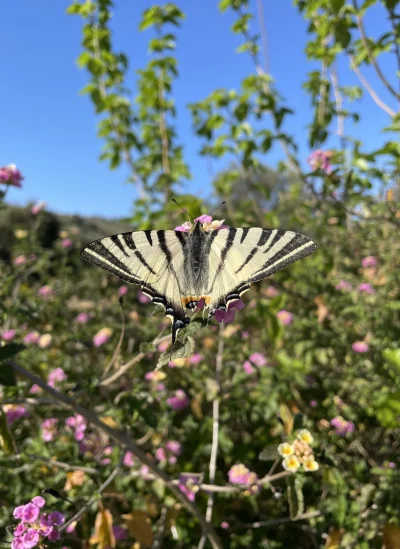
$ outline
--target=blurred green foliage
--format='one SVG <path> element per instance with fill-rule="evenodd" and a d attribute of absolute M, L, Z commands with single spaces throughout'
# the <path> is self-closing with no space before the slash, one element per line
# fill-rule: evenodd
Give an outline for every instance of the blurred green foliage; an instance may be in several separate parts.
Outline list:
<path fill-rule="evenodd" d="M 321 152 L 310 159 L 311 169 L 297 154 L 297 141 L 285 131 L 285 120 L 294 114 L 279 94 L 262 56 L 262 38 L 254 32 L 252 7 L 247 0 L 221 0 L 220 11 L 232 10 L 237 18 L 231 30 L 244 38 L 238 51 L 251 56 L 255 72 L 244 79 L 239 90 L 219 89 L 189 106 L 203 156 L 226 158 L 227 166 L 214 180 L 215 197 L 227 199 L 225 218 L 227 225 L 273 227 L 297 230 L 316 239 L 319 251 L 253 288 L 245 298 L 246 306 L 222 332 L 198 320 L 180 333 L 181 346 L 171 368 L 164 329 L 169 323 L 131 286 L 122 304 L 126 322 L 121 347 L 117 346 L 122 327 L 118 279 L 82 263 L 78 251 L 88 240 L 85 224 L 72 219 L 62 224 L 45 212 L 11 215 L 6 205 L 1 211 L 4 227 L 1 255 L 0 321 L 3 337 L 0 358 L 3 410 L 0 416 L 0 519 L 2 539 L 6 539 L 13 507 L 50 488 L 68 496 L 68 502 L 47 494 L 48 504 L 72 516 L 91 496 L 123 458 L 123 452 L 98 430 L 87 426 L 83 440 L 65 422 L 71 412 L 12 373 L 10 357 L 49 381 L 116 427 L 125 428 L 149 455 L 158 457 L 168 441 L 178 441 L 183 447 L 176 459 L 158 460 L 173 480 L 183 473 L 200 473 L 208 480 L 215 398 L 220 404 L 216 485 L 226 487 L 231 466 L 241 463 L 262 478 L 272 470 L 282 472 L 276 449 L 280 442 L 290 440 L 297 428 L 310 429 L 319 471 L 282 477 L 256 491 L 217 492 L 212 520 L 225 547 L 309 548 L 314 547 L 364 549 L 397 548 L 399 539 L 400 277 L 398 266 L 400 214 L 398 114 L 375 94 L 383 114 L 383 145 L 371 151 L 346 133 L 346 122 L 364 115 L 354 108 L 365 87 L 361 70 L 371 64 L 396 105 L 399 95 L 379 67 L 380 56 L 392 55 L 400 62 L 398 1 L 381 1 L 389 23 L 380 38 L 367 37 L 362 17 L 379 2 L 296 0 L 296 6 L 308 23 L 307 56 L 321 66 L 308 74 L 304 84 L 314 111 L 309 127 L 309 146 Z M 91 76 L 86 88 L 100 116 L 99 135 L 106 142 L 102 156 L 113 168 L 125 161 L 139 193 L 131 223 L 132 229 L 173 228 L 184 221 L 170 199 L 190 175 L 174 124 L 173 84 L 178 72 L 174 50 L 184 14 L 176 4 L 155 5 L 144 12 L 140 30 L 149 33 L 150 62 L 138 74 L 136 98 L 127 87 L 128 57 L 113 50 L 110 23 L 112 0 L 88 0 L 71 4 L 67 12 L 83 17 L 83 51 L 78 62 Z M 111 522 L 127 528 L 127 539 L 116 542 L 118 547 L 131 547 L 136 539 L 144 547 L 196 547 L 201 535 L 199 525 L 155 479 L 125 458 L 122 472 L 90 506 L 73 531 L 62 539 L 62 547 L 115 544 L 110 534 Z M 361 79 L 359 88 L 341 83 L 336 69 L 339 56 L 346 56 Z M 212 206 L 189 194 L 180 194 L 180 202 L 192 212 L 205 212 Z M 266 166 L 270 148 L 282 146 L 286 159 L 273 169 Z M 191 405 L 175 411 L 168 400 L 183 389 Z M 255 351 L 267 360 L 265 365 L 245 370 L 244 365 Z M 208 492 L 200 489 L 194 501 L 205 514 Z M 344 433 L 330 423 L 336 417 L 350 427 Z M 102 328 L 110 337 L 97 346 L 94 338 Z M 216 359 L 223 361 L 221 380 L 214 377 Z M 338 147 L 325 145 L 336 132 Z M 43 421 L 55 419 L 52 432 Z M 120 377 L 115 372 L 131 361 Z M 149 378 L 158 363 L 164 366 Z M 24 412 L 10 420 L 20 406 Z"/>

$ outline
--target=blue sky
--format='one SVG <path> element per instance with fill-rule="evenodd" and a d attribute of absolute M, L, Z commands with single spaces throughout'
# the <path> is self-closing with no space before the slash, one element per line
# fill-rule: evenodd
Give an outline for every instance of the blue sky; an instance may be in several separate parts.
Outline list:
<path fill-rule="evenodd" d="M 134 187 L 126 182 L 127 171 L 123 168 L 111 172 L 106 163 L 98 160 L 103 142 L 96 135 L 97 118 L 88 97 L 79 93 L 87 82 L 87 74 L 77 68 L 76 59 L 81 51 L 81 18 L 64 14 L 69 2 L 39 0 L 35 2 L 15 0 L 2 3 L 0 14 L 2 22 L 2 45 L 0 59 L 3 75 L 0 96 L 0 165 L 16 163 L 26 176 L 23 189 L 11 189 L 7 199 L 13 203 L 24 204 L 30 201 L 45 200 L 50 210 L 65 213 L 119 217 L 129 216 L 136 195 Z M 193 175 L 184 190 L 206 197 L 210 196 L 212 174 L 226 165 L 228 160 L 212 164 L 198 154 L 201 144 L 192 131 L 188 103 L 202 99 L 217 87 L 238 88 L 242 78 L 255 71 L 248 55 L 234 53 L 241 39 L 230 32 L 232 15 L 218 13 L 216 0 L 203 0 L 199 2 L 177 2 L 187 17 L 178 33 L 177 53 L 180 75 L 175 85 L 175 99 L 178 111 L 177 126 L 180 141 L 184 144 L 185 156 Z M 306 72 L 318 67 L 308 62 L 304 50 L 307 36 L 306 25 L 289 0 L 274 1 L 264 0 L 269 47 L 270 69 L 280 92 L 295 111 L 285 127 L 297 139 L 303 159 L 308 155 L 306 126 L 309 120 L 309 100 L 302 88 Z M 128 83 L 135 92 L 135 71 L 148 63 L 147 43 L 152 35 L 151 30 L 142 33 L 137 30 L 142 11 L 152 4 L 147 1 L 120 1 L 116 5 L 113 23 L 115 48 L 129 54 L 131 70 Z M 382 139 L 381 128 L 390 120 L 366 95 L 360 106 L 364 114 L 363 121 L 351 129 L 354 136 L 363 139 L 367 148 L 379 145 Z M 375 37 L 387 28 L 382 11 L 376 8 L 366 22 L 368 33 Z M 344 60 L 338 66 L 341 84 L 354 85 L 357 81 Z M 395 107 L 371 71 L 364 72 L 376 87 L 382 98 Z M 263 160 L 273 167 L 282 156 L 276 147 Z M 394 76 L 394 66 L 382 59 L 382 67 Z"/>

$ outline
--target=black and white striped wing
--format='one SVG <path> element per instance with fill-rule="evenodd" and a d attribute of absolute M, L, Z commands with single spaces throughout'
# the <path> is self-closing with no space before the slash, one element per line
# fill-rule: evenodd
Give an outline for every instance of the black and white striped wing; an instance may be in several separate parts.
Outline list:
<path fill-rule="evenodd" d="M 176 332 L 189 322 L 181 302 L 181 298 L 185 290 L 181 287 L 184 261 L 183 248 L 185 244 L 186 234 L 170 230 L 160 231 L 149 231 L 129 232 L 106 237 L 92 242 L 82 250 L 81 255 L 87 261 L 103 268 L 127 282 L 140 285 L 143 292 L 151 298 L 154 303 L 160 304 L 165 308 L 166 314 L 172 321 L 173 343 L 175 340 Z"/>
<path fill-rule="evenodd" d="M 230 228 L 217 231 L 212 244 L 210 262 L 213 266 L 210 271 L 208 292 L 211 296 L 211 313 L 217 309 L 228 305 L 230 301 L 235 301 L 245 292 L 250 289 L 250 285 L 263 279 L 290 264 L 312 253 L 317 247 L 313 240 L 299 233 L 275 229 L 247 228 Z"/>

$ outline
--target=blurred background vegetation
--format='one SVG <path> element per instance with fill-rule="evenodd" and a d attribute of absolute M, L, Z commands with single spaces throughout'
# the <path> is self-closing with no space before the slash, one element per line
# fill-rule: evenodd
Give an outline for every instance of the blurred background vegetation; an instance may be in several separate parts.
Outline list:
<path fill-rule="evenodd" d="M 195 504 L 203 516 L 213 500 L 212 522 L 221 547 L 400 549 L 399 485 L 400 350 L 399 231 L 400 224 L 399 123 L 400 10 L 397 0 L 296 0 L 294 7 L 309 24 L 306 51 L 312 70 L 305 75 L 304 85 L 314 112 L 308 127 L 309 158 L 300 156 L 297 137 L 286 133 L 286 119 L 294 115 L 268 72 L 262 3 L 243 0 L 220 0 L 221 26 L 226 11 L 234 15 L 232 31 L 243 39 L 237 53 L 250 56 L 254 68 L 237 89 L 220 89 L 188 106 L 202 156 L 225 160 L 225 168 L 212 178 L 213 195 L 208 202 L 183 190 L 190 173 L 175 123 L 174 84 L 179 75 L 175 50 L 178 28 L 184 24 L 184 3 L 155 5 L 144 11 L 139 31 L 149 35 L 149 64 L 137 74 L 136 91 L 129 90 L 129 58 L 114 49 L 110 24 L 114 1 L 88 0 L 71 4 L 66 12 L 82 19 L 82 52 L 77 63 L 89 74 L 86 89 L 99 116 L 98 134 L 104 145 L 101 157 L 112 169 L 125 164 L 138 194 L 131 219 L 110 220 L 53 214 L 40 204 L 17 207 L 6 204 L 10 186 L 27 185 L 10 166 L 0 169 L 2 192 L 0 216 L 1 328 L 0 377 L 2 405 L 0 415 L 0 537 L 6 545 L 13 540 L 13 508 L 44 492 L 48 509 L 63 511 L 67 521 L 83 508 L 84 512 L 50 545 L 64 547 L 202 547 L 206 542 L 196 517 L 188 512 L 158 476 L 99 429 L 67 409 L 53 396 L 12 371 L 16 362 L 97 414 L 110 427 L 126 431 L 142 449 Z M 195 216 L 226 200 L 226 207 L 214 215 L 233 227 L 256 226 L 300 231 L 314 239 L 320 247 L 314 254 L 257 285 L 244 298 L 246 306 L 223 328 L 197 320 L 180 334 L 181 347 L 169 363 L 169 325 L 138 289 L 80 261 L 79 250 L 92 239 L 127 230 L 173 228 L 183 222 L 183 215 L 170 200 L 173 196 Z M 320 468 L 313 472 L 284 470 L 277 448 L 283 442 L 292 442 L 303 428 L 313 436 L 313 453 Z M 378 146 L 372 150 L 346 132 L 349 123 L 372 115 L 382 120 Z M 384 10 L 386 26 L 378 37 L 369 37 L 363 21 L 371 9 Z M 360 83 L 349 87 L 337 68 L 344 59 Z M 270 166 L 267 153 L 276 145 L 282 148 L 285 160 Z M 384 90 L 384 98 L 366 77 L 365 70 L 372 71 Z M 357 111 L 357 101 L 363 95 L 370 96 L 370 110 Z M 390 57 L 397 70 L 384 74 L 380 60 Z M 210 466 L 211 449 L 218 449 L 215 473 Z M 215 433 L 216 407 L 219 415 L 218 437 Z M 241 479 L 236 465 L 244 465 Z"/>

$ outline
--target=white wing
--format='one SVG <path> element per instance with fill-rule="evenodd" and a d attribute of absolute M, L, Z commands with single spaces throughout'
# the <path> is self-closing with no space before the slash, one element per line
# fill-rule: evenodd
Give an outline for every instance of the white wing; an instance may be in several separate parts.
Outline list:
<path fill-rule="evenodd" d="M 309 238 L 299 233 L 274 229 L 248 228 L 232 228 L 218 230 L 211 247 L 209 286 L 207 292 L 211 297 L 211 315 L 216 309 L 226 307 L 230 301 L 235 301 L 246 291 L 250 289 L 250 285 L 269 276 L 293 262 L 310 254 L 317 248 L 316 244 Z"/>
<path fill-rule="evenodd" d="M 182 252 L 186 239 L 186 234 L 170 230 L 166 231 L 149 231 L 129 232 L 106 237 L 91 243 L 81 251 L 81 255 L 84 259 L 107 270 L 127 282 L 140 285 L 143 292 L 151 298 L 154 303 L 160 304 L 165 308 L 166 314 L 172 321 L 173 343 L 175 340 L 177 331 L 189 322 L 181 302 L 181 296 L 186 294 L 181 286 L 184 282 L 182 277 L 184 257 Z"/>

